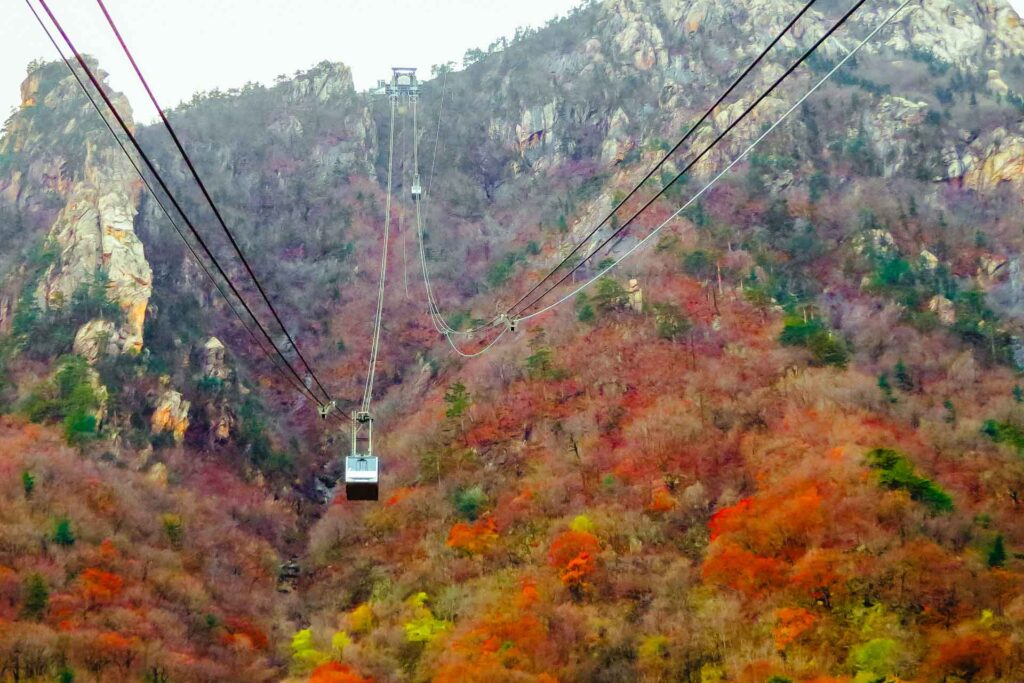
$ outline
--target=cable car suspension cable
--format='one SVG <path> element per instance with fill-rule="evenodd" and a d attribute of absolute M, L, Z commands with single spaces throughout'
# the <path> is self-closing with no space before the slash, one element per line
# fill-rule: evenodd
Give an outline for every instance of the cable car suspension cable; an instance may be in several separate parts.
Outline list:
<path fill-rule="evenodd" d="M 686 165 L 677 175 L 593 250 L 576 264 L 556 282 L 545 290 L 530 303 L 521 309 L 520 314 L 536 306 L 550 293 L 571 277 L 599 252 L 621 234 L 645 211 L 661 197 L 715 147 L 765 99 L 806 60 L 813 54 L 822 43 L 832 35 L 863 5 L 866 0 L 858 0 L 845 14 L 790 66 L 728 126 L 709 144 Z M 520 320 L 527 317 L 519 315 Z"/>
<path fill-rule="evenodd" d="M 809 0 L 774 39 L 758 55 L 677 142 L 648 172 L 630 191 L 565 257 L 525 294 L 505 311 L 509 315 L 535 292 L 561 268 L 571 261 L 578 251 L 592 239 L 666 162 L 692 137 L 697 130 L 735 89 L 793 27 L 815 3 L 817 0 Z"/>
<path fill-rule="evenodd" d="M 532 313 L 522 316 L 520 320 L 525 321 L 541 315 L 570 300 L 598 280 L 647 243 L 666 226 L 702 196 L 745 157 L 795 111 L 835 73 L 875 36 L 881 29 L 887 25 L 905 8 L 916 0 L 905 0 L 900 6 L 875 28 L 857 45 L 851 50 L 804 95 L 727 166 L 715 176 L 683 205 L 645 237 L 594 276 L 554 302 Z"/>
<path fill-rule="evenodd" d="M 385 286 L 386 282 L 392 198 L 395 131 L 395 123 L 398 95 L 392 95 L 390 99 L 390 122 L 387 179 L 383 241 L 378 289 L 376 310 L 371 345 L 370 359 L 361 407 L 362 413 L 369 413 L 370 408 L 378 354 L 383 311 Z"/>
<path fill-rule="evenodd" d="M 38 0 L 51 20 L 81 68 L 113 116 L 143 162 L 185 223 L 207 257 L 221 276 L 286 366 L 301 384 L 305 383 L 281 352 L 222 267 L 169 187 L 164 179 L 142 147 L 101 83 L 78 51 L 62 25 L 44 0 Z"/>
<path fill-rule="evenodd" d="M 470 358 L 482 355 L 497 343 L 509 329 L 506 327 L 484 347 L 475 352 L 467 352 L 462 350 L 452 338 L 453 333 L 472 334 L 472 332 L 462 332 L 455 330 L 446 322 L 437 305 L 428 271 L 423 230 L 421 200 L 414 199 L 415 219 L 419 255 L 425 290 L 427 297 L 428 315 L 436 331 L 443 336 L 456 354 L 466 358 Z M 414 100 L 413 105 L 413 138 L 414 172 L 418 172 L 418 123 L 416 105 Z"/>
<path fill-rule="evenodd" d="M 113 32 L 155 108 L 164 126 L 168 132 L 197 185 L 210 207 L 234 251 L 252 280 L 266 305 L 308 373 L 325 397 L 328 403 L 334 400 L 312 369 L 288 330 L 230 229 L 227 225 L 218 207 L 154 94 L 130 50 L 102 0 L 96 0 L 99 6 Z"/>
<path fill-rule="evenodd" d="M 306 398 L 319 405 L 319 401 L 304 384 L 300 384 L 283 370 L 278 359 L 266 349 L 263 342 L 244 319 L 225 290 L 202 260 L 197 251 L 191 244 L 152 185 L 102 112 L 95 99 L 29 0 L 26 0 L 26 4 L 53 46 L 103 123 L 172 227 L 181 239 L 202 271 L 211 281 L 241 325 L 272 364 L 277 372 Z"/>

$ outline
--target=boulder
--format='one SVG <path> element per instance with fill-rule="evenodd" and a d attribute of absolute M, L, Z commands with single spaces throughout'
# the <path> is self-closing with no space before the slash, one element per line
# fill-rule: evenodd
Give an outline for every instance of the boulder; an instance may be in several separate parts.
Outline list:
<path fill-rule="evenodd" d="M 191 404 L 183 398 L 179 392 L 169 389 L 164 391 L 157 403 L 151 419 L 151 433 L 155 435 L 163 433 L 171 433 L 176 443 L 181 443 L 189 424 L 189 411 Z"/>
<path fill-rule="evenodd" d="M 205 377 L 216 379 L 223 381 L 227 380 L 229 376 L 229 370 L 225 361 L 225 355 L 226 351 L 222 342 L 217 337 L 210 337 L 205 343 L 203 347 L 203 373 Z"/>
<path fill-rule="evenodd" d="M 928 307 L 930 311 L 936 314 L 938 318 L 943 324 L 948 325 L 954 324 L 956 320 L 955 305 L 951 300 L 941 295 L 936 295 L 929 300 Z"/>
<path fill-rule="evenodd" d="M 877 157 L 883 164 L 882 172 L 885 177 L 892 177 L 901 171 L 921 151 L 910 144 L 911 133 L 923 123 L 929 106 L 925 101 L 913 101 L 897 96 L 885 95 L 873 110 L 868 110 L 864 116 L 864 128 L 871 142 Z"/>
<path fill-rule="evenodd" d="M 981 192 L 990 191 L 1002 183 L 1007 183 L 1016 190 L 1018 195 L 1024 200 L 1024 132 L 1010 133 L 1003 129 L 997 129 L 988 137 L 984 150 L 976 154 L 979 159 L 963 174 L 963 183 L 965 187 Z"/>
<path fill-rule="evenodd" d="M 80 327 L 75 336 L 73 344 L 73 352 L 83 357 L 91 364 L 95 364 L 100 358 L 110 355 L 117 355 L 121 349 L 118 332 L 114 323 L 99 318 L 86 323 Z"/>

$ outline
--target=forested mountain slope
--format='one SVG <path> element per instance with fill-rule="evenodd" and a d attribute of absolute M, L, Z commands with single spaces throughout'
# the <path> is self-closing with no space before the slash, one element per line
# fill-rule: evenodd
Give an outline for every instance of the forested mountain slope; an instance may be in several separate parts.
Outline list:
<path fill-rule="evenodd" d="M 695 205 L 669 223 L 652 243 L 573 301 L 527 323 L 476 359 L 456 357 L 427 318 L 409 190 L 413 175 L 411 110 L 400 110 L 390 266 L 375 416 L 385 491 L 379 504 L 348 502 L 329 485 L 349 442 L 273 371 L 184 248 L 61 63 L 33 64 L 0 141 L 0 410 L 0 585 L 0 674 L 11 680 L 294 681 L 987 681 L 1024 679 L 1024 509 L 1024 281 L 1024 25 L 1003 0 L 928 0 L 887 28 Z M 465 329 L 510 305 L 591 230 L 802 5 L 791 1 L 607 0 L 467 55 L 462 69 L 439 66 L 420 98 L 420 171 L 426 187 L 427 264 L 450 322 Z M 170 117 L 304 354 L 348 411 L 363 390 L 376 288 L 389 135 L 387 98 L 355 91 L 346 66 L 324 63 L 274 84 L 198 95 Z M 616 243 L 581 270 L 580 282 L 668 218 L 898 5 L 872 1 Z M 715 137 L 848 7 L 823 0 L 696 136 L 690 155 Z M 137 134 L 246 294 L 257 300 L 162 128 L 152 125 Z M 687 162 L 682 150 L 625 209 L 636 207 Z M 494 334 L 458 343 L 473 351 Z"/>

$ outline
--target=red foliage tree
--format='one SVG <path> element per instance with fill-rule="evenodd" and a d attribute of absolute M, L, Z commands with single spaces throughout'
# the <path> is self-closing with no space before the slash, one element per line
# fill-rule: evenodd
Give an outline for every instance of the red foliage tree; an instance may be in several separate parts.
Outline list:
<path fill-rule="evenodd" d="M 82 598 L 91 603 L 108 603 L 114 600 L 121 592 L 125 584 L 121 577 L 113 573 L 94 568 L 87 568 L 80 576 L 80 587 Z"/>
<path fill-rule="evenodd" d="M 951 678 L 969 682 L 982 678 L 986 679 L 993 678 L 1002 679 L 1001 671 L 1008 661 L 1009 645 L 1002 637 L 985 634 L 967 634 L 954 637 L 940 644 L 934 651 L 925 666 L 928 680 L 947 680 Z"/>
<path fill-rule="evenodd" d="M 813 626 L 817 619 L 813 613 L 803 608 L 782 608 L 775 611 L 777 623 L 773 631 L 773 636 L 776 647 L 780 651 L 785 649 L 788 645 L 796 640 Z"/>
<path fill-rule="evenodd" d="M 372 679 L 361 676 L 347 665 L 332 661 L 317 667 L 312 673 L 309 679 L 309 683 L 373 683 Z"/>
<path fill-rule="evenodd" d="M 788 563 L 781 559 L 758 555 L 734 543 L 718 541 L 712 549 L 704 563 L 702 573 L 704 579 L 710 583 L 736 590 L 749 598 L 757 598 L 784 585 L 789 567 Z"/>

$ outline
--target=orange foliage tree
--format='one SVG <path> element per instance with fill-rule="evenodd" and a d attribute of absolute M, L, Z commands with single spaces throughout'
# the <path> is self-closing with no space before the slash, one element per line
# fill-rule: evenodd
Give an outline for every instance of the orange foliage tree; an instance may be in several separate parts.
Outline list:
<path fill-rule="evenodd" d="M 969 633 L 954 637 L 940 644 L 935 649 L 925 665 L 928 680 L 960 680 L 969 681 L 994 678 L 1002 680 L 1002 669 L 1006 665 L 1009 652 L 1009 645 L 1003 637 L 986 634 Z"/>
<path fill-rule="evenodd" d="M 570 530 L 562 533 L 554 539 L 549 549 L 548 556 L 549 564 L 559 569 L 562 582 L 570 589 L 575 597 L 580 597 L 586 579 L 596 568 L 596 556 L 600 548 L 600 543 L 594 535 L 586 531 L 578 531 Z"/>
<path fill-rule="evenodd" d="M 492 518 L 488 516 L 480 519 L 471 524 L 462 522 L 456 523 L 451 529 L 447 541 L 447 546 L 454 549 L 464 551 L 470 554 L 479 554 L 488 551 L 494 544 L 498 537 L 496 526 Z"/>
<path fill-rule="evenodd" d="M 346 665 L 331 661 L 321 665 L 314 669 L 309 679 L 309 683 L 372 683 L 372 679 L 363 677 Z"/>
<path fill-rule="evenodd" d="M 534 656 L 545 643 L 548 631 L 542 621 L 532 614 L 522 613 L 517 615 L 504 613 L 490 616 L 455 641 L 446 656 L 446 660 L 439 670 L 434 680 L 438 683 L 452 683 L 470 681 L 509 680 L 512 671 L 517 673 L 517 680 L 531 680 L 526 676 L 536 665 Z M 554 683 L 555 679 L 544 673 L 539 673 L 532 679 L 538 683 L 548 681 Z"/>
<path fill-rule="evenodd" d="M 124 580 L 116 574 L 95 568 L 88 568 L 80 575 L 82 597 L 92 603 L 108 603 L 115 599 L 121 592 L 124 586 Z"/>
<path fill-rule="evenodd" d="M 796 640 L 813 626 L 817 619 L 814 614 L 804 608 L 781 608 L 775 611 L 777 623 L 773 631 L 773 636 L 776 647 L 780 651 L 785 649 L 788 645 Z"/>

